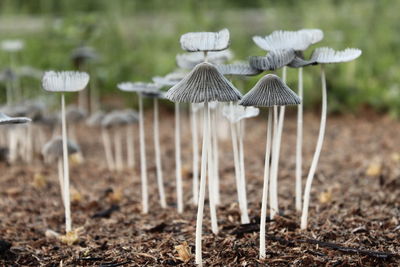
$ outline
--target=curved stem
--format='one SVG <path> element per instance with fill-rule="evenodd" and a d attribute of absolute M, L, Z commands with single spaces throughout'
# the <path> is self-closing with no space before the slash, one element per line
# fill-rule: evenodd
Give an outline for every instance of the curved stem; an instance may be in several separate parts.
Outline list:
<path fill-rule="evenodd" d="M 149 213 L 148 212 L 148 195 L 147 174 L 146 154 L 145 147 L 144 125 L 143 103 L 143 100 L 141 95 L 142 94 L 138 93 L 139 105 L 139 122 L 140 146 L 141 168 L 141 175 L 142 197 L 142 212 L 145 214 Z"/>
<path fill-rule="evenodd" d="M 177 101 L 175 104 L 175 151 L 176 173 L 176 183 L 177 203 L 177 207 L 178 213 L 182 213 L 183 211 L 183 199 L 182 178 L 181 158 L 181 154 L 180 127 L 180 111 L 179 104 Z"/>
<path fill-rule="evenodd" d="M 304 194 L 304 198 L 302 214 L 301 221 L 301 229 L 306 229 L 307 227 L 308 213 L 310 196 L 312 183 L 315 174 L 319 159 L 320 153 L 321 152 L 324 138 L 326 124 L 327 108 L 327 94 L 325 73 L 323 65 L 321 65 L 321 72 L 322 94 L 322 106 L 320 128 L 316 148 L 311 165 L 307 178 L 306 183 Z"/>
<path fill-rule="evenodd" d="M 159 129 L 159 116 L 158 99 L 156 98 L 155 97 L 153 101 L 154 105 L 154 137 L 156 164 L 157 178 L 159 195 L 160 199 L 160 203 L 162 208 L 166 208 L 166 202 L 164 190 L 163 175 L 162 171 L 161 154 L 160 150 Z"/>
<path fill-rule="evenodd" d="M 207 137 L 210 141 L 208 144 L 207 154 L 208 158 L 208 185 L 209 201 L 210 209 L 211 225 L 212 231 L 214 234 L 218 234 L 218 228 L 216 210 L 216 198 L 215 189 L 216 191 L 215 184 L 215 168 L 214 166 L 215 162 L 213 159 L 214 154 L 212 142 L 213 134 L 212 136 L 211 123 L 211 116 L 209 111 L 207 115 L 208 116 L 207 120 L 208 124 L 208 137 Z"/>
<path fill-rule="evenodd" d="M 265 159 L 264 176 L 264 180 L 262 200 L 261 210 L 260 225 L 260 240 L 259 255 L 260 259 L 265 258 L 266 254 L 265 234 L 267 206 L 268 191 L 269 177 L 270 157 L 271 153 L 271 139 L 272 117 L 272 108 L 269 108 L 268 120 L 267 125 L 267 133 L 266 146 Z"/>
<path fill-rule="evenodd" d="M 208 138 L 208 117 L 209 111 L 208 102 L 204 103 L 203 135 L 202 152 L 201 163 L 200 184 L 198 206 L 196 225 L 195 250 L 195 263 L 201 265 L 202 263 L 202 249 L 201 245 L 202 241 L 202 227 L 204 207 L 205 190 L 206 182 L 207 160 Z"/>
<path fill-rule="evenodd" d="M 298 105 L 297 118 L 297 129 L 296 152 L 296 183 L 295 187 L 296 193 L 295 192 L 296 197 L 295 202 L 296 210 L 301 212 L 302 194 L 302 153 L 303 131 L 303 69 L 299 67 L 298 72 L 298 95 L 302 102 Z"/>
<path fill-rule="evenodd" d="M 248 215 L 247 198 L 246 186 L 245 171 L 244 157 L 243 138 L 243 124 L 242 126 L 243 119 L 236 124 L 237 126 L 238 133 L 239 139 L 239 151 L 240 171 L 240 187 L 242 198 L 242 202 L 243 200 L 242 206 L 244 213 L 243 223 L 246 224 L 250 222 Z"/>
<path fill-rule="evenodd" d="M 61 97 L 61 101 L 62 123 L 62 132 L 63 154 L 63 166 L 64 176 L 63 174 L 64 188 L 65 210 L 66 227 L 66 231 L 67 233 L 71 231 L 72 227 L 71 213 L 70 206 L 70 195 L 69 188 L 70 184 L 69 177 L 69 164 L 68 159 L 67 136 L 67 131 L 65 111 L 65 98 L 64 93 L 62 93 Z"/>
<path fill-rule="evenodd" d="M 199 151 L 198 146 L 198 133 L 197 118 L 197 114 L 198 113 L 194 112 L 193 104 L 191 104 L 191 116 L 192 136 L 193 156 L 193 204 L 197 205 L 198 201 L 198 186 L 199 180 L 198 182 L 199 176 L 199 170 L 198 166 L 199 162 L 198 155 Z"/>

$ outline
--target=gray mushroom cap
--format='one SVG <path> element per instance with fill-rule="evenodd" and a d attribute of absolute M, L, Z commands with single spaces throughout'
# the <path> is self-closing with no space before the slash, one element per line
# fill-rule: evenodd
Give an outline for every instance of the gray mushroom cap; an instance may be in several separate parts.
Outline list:
<path fill-rule="evenodd" d="M 176 71 L 171 73 L 170 73 L 162 77 L 160 76 L 156 76 L 152 78 L 152 79 L 154 83 L 164 87 L 165 86 L 173 86 L 183 79 L 187 74 L 186 72 L 182 71 Z"/>
<path fill-rule="evenodd" d="M 176 58 L 176 62 L 179 68 L 186 69 L 190 70 L 194 68 L 196 65 L 205 61 L 205 57 L 204 52 L 190 52 L 192 53 L 177 54 Z M 218 65 L 219 64 L 223 64 L 227 61 L 233 58 L 233 54 L 228 48 L 227 50 L 219 51 L 211 51 L 207 53 L 207 62 Z"/>
<path fill-rule="evenodd" d="M 61 137 L 55 137 L 44 145 L 42 149 L 42 154 L 46 161 L 50 162 L 54 162 L 54 161 L 63 157 L 63 142 Z M 74 154 L 80 152 L 80 149 L 78 145 L 72 141 L 71 140 L 67 140 L 67 147 L 68 155 Z"/>
<path fill-rule="evenodd" d="M 101 126 L 105 128 L 110 128 L 123 126 L 128 124 L 130 119 L 127 115 L 126 113 L 119 111 L 114 111 L 105 115 L 101 123 Z"/>
<path fill-rule="evenodd" d="M 224 29 L 218 32 L 190 32 L 182 35 L 180 39 L 181 46 L 183 50 L 190 52 L 203 51 L 218 51 L 225 50 L 229 45 L 229 41 L 230 35 L 228 29 Z"/>
<path fill-rule="evenodd" d="M 86 87 L 89 81 L 89 76 L 86 72 L 68 71 L 54 72 L 56 71 L 48 71 L 44 73 L 42 80 L 42 86 L 44 90 L 52 92 L 74 92 L 82 90 Z"/>
<path fill-rule="evenodd" d="M 268 107 L 277 106 L 292 105 L 296 105 L 301 103 L 301 99 L 276 75 L 272 74 L 267 74 L 257 82 L 257 83 L 242 99 L 239 104 L 245 106 Z"/>
<path fill-rule="evenodd" d="M 73 105 L 71 105 L 67 108 L 66 113 L 66 118 L 67 122 L 73 123 L 77 123 L 83 120 L 84 120 L 87 115 L 87 112 L 83 109 Z"/>
<path fill-rule="evenodd" d="M 201 63 L 196 66 L 188 75 L 177 84 L 167 91 L 166 98 L 174 102 L 184 102 L 195 103 L 217 101 L 222 102 L 237 101 L 241 99 L 241 93 L 217 70 L 215 66 L 209 63 Z"/>
<path fill-rule="evenodd" d="M 71 59 L 76 60 L 94 60 L 98 59 L 98 55 L 93 47 L 85 46 L 81 46 L 74 49 L 71 54 Z"/>
<path fill-rule="evenodd" d="M 121 83 L 120 83 L 116 86 L 121 90 L 127 92 L 134 92 L 138 93 L 147 92 L 151 92 L 157 90 L 159 90 L 162 86 L 158 84 L 153 83 L 135 82 L 123 82 Z"/>
<path fill-rule="evenodd" d="M 220 72 L 224 75 L 228 75 L 247 76 L 253 76 L 258 74 L 262 72 L 261 70 L 254 68 L 247 63 L 236 63 L 232 64 L 220 65 L 215 65 L 219 72 Z"/>
<path fill-rule="evenodd" d="M 295 68 L 299 68 L 311 65 L 315 65 L 318 63 L 314 61 L 316 60 L 308 60 L 304 59 L 303 54 L 301 53 L 297 53 L 296 51 L 296 54 L 294 58 L 288 65 L 290 67 Z"/>
<path fill-rule="evenodd" d="M 265 56 L 252 56 L 249 58 L 249 62 L 250 66 L 256 69 L 265 71 L 266 70 L 275 70 L 283 67 L 289 64 L 295 58 L 295 54 L 294 50 L 290 49 L 288 50 L 275 50 L 271 51 Z"/>
<path fill-rule="evenodd" d="M 12 117 L 8 116 L 5 114 L 1 112 L 0 113 L 0 125 L 13 124 L 22 124 L 26 123 L 31 122 L 31 120 L 30 118 L 22 117 Z"/>
<path fill-rule="evenodd" d="M 319 64 L 324 64 L 335 63 L 348 62 L 353 60 L 359 57 L 362 53 L 363 52 L 359 49 L 355 48 L 345 48 L 347 49 L 341 51 L 337 51 L 331 48 L 327 47 L 322 47 L 314 50 L 311 57 L 311 60 L 314 61 Z"/>
<path fill-rule="evenodd" d="M 102 111 L 97 111 L 87 118 L 86 123 L 89 127 L 92 127 L 101 126 L 101 123 L 104 117 L 105 117 L 105 113 Z"/>
<path fill-rule="evenodd" d="M 139 120 L 139 116 L 138 112 L 135 111 L 131 109 L 125 109 L 127 110 L 123 110 L 122 113 L 125 114 L 126 117 L 128 121 L 128 124 L 133 124 L 138 122 Z"/>

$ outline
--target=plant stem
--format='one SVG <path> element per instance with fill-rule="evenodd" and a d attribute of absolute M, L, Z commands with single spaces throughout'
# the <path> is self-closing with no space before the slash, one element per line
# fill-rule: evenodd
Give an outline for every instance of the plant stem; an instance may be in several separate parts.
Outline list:
<path fill-rule="evenodd" d="M 321 72 L 322 94 L 322 106 L 320 128 L 316 148 L 311 165 L 307 178 L 306 183 L 304 194 L 304 198 L 302 214 L 301 221 L 301 229 L 306 229 L 307 227 L 308 213 L 310 196 L 312 183 L 316 170 L 318 162 L 324 139 L 325 129 L 326 125 L 327 107 L 327 93 L 325 73 L 323 65 L 321 65 Z"/>
<path fill-rule="evenodd" d="M 108 130 L 106 129 L 102 129 L 102 136 L 103 144 L 105 152 L 108 169 L 111 171 L 115 169 L 115 165 L 112 152 L 110 137 L 109 138 Z"/>
<path fill-rule="evenodd" d="M 140 146 L 141 168 L 141 176 L 142 198 L 142 213 L 147 214 L 148 212 L 148 195 L 147 174 L 146 155 L 145 146 L 144 125 L 143 103 L 143 101 L 142 97 L 140 93 L 138 93 L 139 107 L 139 122 Z"/>
<path fill-rule="evenodd" d="M 197 113 L 194 111 L 193 104 L 191 104 L 191 116 L 192 136 L 193 156 L 193 204 L 197 206 L 198 200 L 198 186 L 199 180 L 198 182 L 199 176 L 199 170 L 198 166 L 199 162 L 198 156 L 199 152 L 198 145 L 198 136 L 197 117 Z"/>
<path fill-rule="evenodd" d="M 69 177 L 69 164 L 68 159 L 67 136 L 67 128 L 66 124 L 65 105 L 65 98 L 64 93 L 62 93 L 61 97 L 61 101 L 62 123 L 62 131 L 63 153 L 63 167 L 64 173 L 63 177 L 64 183 L 64 188 L 65 208 L 66 230 L 67 233 L 71 231 L 72 229 L 72 225 L 70 205 L 70 201 L 69 182 L 70 184 Z"/>
<path fill-rule="evenodd" d="M 177 203 L 177 207 L 178 213 L 182 213 L 183 211 L 183 198 L 182 179 L 181 156 L 181 150 L 180 145 L 181 147 L 180 136 L 180 111 L 179 104 L 177 101 L 175 104 L 175 151 L 176 173 L 176 183 Z"/>
<path fill-rule="evenodd" d="M 65 204 L 64 187 L 63 170 L 63 162 L 61 158 L 59 158 L 58 161 L 58 177 L 60 185 L 60 189 L 62 200 L 65 209 Z"/>
<path fill-rule="evenodd" d="M 274 210 L 276 206 L 275 201 L 274 195 L 274 191 L 273 190 L 277 187 L 273 184 L 275 183 L 274 176 L 276 166 L 275 163 L 275 157 L 277 146 L 278 125 L 278 106 L 273 106 L 273 128 L 272 145 L 271 162 L 270 175 L 269 179 L 270 179 L 269 191 L 270 205 L 270 215 L 271 219 L 272 219 L 275 212 Z"/>
<path fill-rule="evenodd" d="M 269 173 L 270 162 L 271 148 L 271 138 L 272 116 L 272 108 L 269 108 L 267 126 L 266 150 L 265 155 L 264 179 L 262 201 L 261 209 L 260 226 L 260 242 L 259 255 L 260 259 L 264 259 L 266 255 L 265 252 L 266 252 L 265 235 L 266 229 L 265 231 L 266 223 L 267 203 L 268 195 Z"/>
<path fill-rule="evenodd" d="M 246 184 L 245 173 L 244 155 L 243 140 L 243 130 L 244 130 L 241 123 L 243 119 L 236 124 L 238 132 L 239 140 L 239 151 L 240 171 L 240 187 L 242 198 L 243 203 L 242 204 L 243 210 L 245 211 L 244 222 L 242 222 L 246 224 L 250 222 L 248 215 L 247 200 Z"/>
<path fill-rule="evenodd" d="M 202 265 L 202 227 L 204 207 L 205 192 L 206 180 L 207 162 L 207 158 L 208 152 L 207 152 L 209 140 L 208 131 L 208 117 L 209 111 L 208 102 L 204 102 L 203 131 L 202 155 L 201 160 L 200 186 L 199 191 L 198 209 L 197 214 L 196 226 L 195 249 L 195 261 L 197 265 Z"/>
<path fill-rule="evenodd" d="M 122 144 L 121 135 L 119 129 L 115 129 L 114 134 L 115 157 L 116 161 L 116 169 L 120 171 L 123 170 L 123 161 L 122 156 L 123 158 L 122 151 Z"/>
<path fill-rule="evenodd" d="M 296 152 L 296 183 L 295 187 L 296 193 L 296 197 L 295 202 L 296 210 L 300 212 L 301 211 L 302 197 L 302 153 L 303 131 L 303 68 L 298 68 L 298 95 L 302 102 L 298 105 L 297 116 L 297 129 Z"/>
<path fill-rule="evenodd" d="M 135 166 L 135 162 L 134 143 L 134 136 L 133 125 L 127 125 L 127 133 L 126 131 L 127 137 L 127 163 L 129 168 L 133 169 Z"/>
<path fill-rule="evenodd" d="M 154 106 L 154 121 L 153 119 L 154 125 L 153 129 L 154 131 L 154 142 L 156 162 L 156 166 L 157 178 L 159 195 L 160 199 L 160 203 L 162 208 L 166 208 L 166 202 L 164 190 L 163 175 L 162 171 L 161 156 L 160 148 L 159 131 L 159 114 L 158 99 L 154 98 L 153 102 Z"/>
<path fill-rule="evenodd" d="M 218 106 L 217 106 L 214 111 L 212 115 L 212 122 L 213 126 L 212 137 L 212 145 L 213 149 L 212 153 L 213 157 L 213 176 L 214 180 L 213 181 L 213 185 L 215 200 L 215 204 L 218 205 L 220 204 L 220 189 L 219 168 L 219 159 L 218 140 L 217 131 L 218 127 L 217 122 Z"/>
<path fill-rule="evenodd" d="M 207 154 L 208 158 L 208 185 L 209 201 L 210 209 L 211 225 L 212 231 L 214 234 L 218 234 L 218 228 L 216 211 L 216 207 L 215 180 L 215 166 L 214 168 L 215 161 L 213 161 L 214 151 L 213 152 L 212 138 L 213 138 L 211 126 L 211 112 L 208 112 L 207 116 L 208 128 L 208 137 L 206 137 L 210 140 L 208 144 Z"/>

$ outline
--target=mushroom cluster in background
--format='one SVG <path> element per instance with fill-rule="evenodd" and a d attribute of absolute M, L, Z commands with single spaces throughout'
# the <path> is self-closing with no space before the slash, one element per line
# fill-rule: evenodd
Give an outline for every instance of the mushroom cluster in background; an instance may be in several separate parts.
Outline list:
<path fill-rule="evenodd" d="M 204 209 L 208 203 L 212 234 L 219 235 L 218 207 L 225 204 L 220 163 L 221 155 L 227 155 L 231 168 L 226 171 L 232 179 L 237 195 L 237 210 L 240 217 L 239 225 L 252 223 L 248 208 L 247 184 L 253 182 L 246 179 L 246 152 L 253 148 L 245 146 L 246 130 L 246 121 L 257 116 L 267 119 L 257 119 L 266 129 L 266 141 L 260 140 L 260 144 L 265 148 L 264 169 L 260 170 L 259 180 L 264 184 L 257 193 L 261 197 L 258 203 L 260 218 L 259 253 L 260 260 L 266 258 L 266 221 L 279 215 L 279 168 L 280 154 L 286 107 L 297 106 L 297 129 L 296 146 L 292 149 L 296 157 L 296 165 L 293 177 L 295 208 L 302 229 L 307 229 L 308 214 L 312 184 L 317 169 L 325 134 L 327 110 L 327 88 L 325 72 L 326 64 L 352 61 L 361 55 L 361 50 L 352 48 L 339 51 L 326 47 L 316 48 L 309 58 L 305 58 L 306 50 L 322 40 L 324 36 L 321 29 L 304 29 L 296 31 L 275 31 L 265 36 L 253 36 L 253 42 L 267 54 L 255 55 L 233 62 L 234 54 L 229 48 L 231 40 L 229 29 L 223 29 L 217 32 L 192 32 L 183 34 L 180 38 L 180 46 L 186 52 L 176 55 L 176 69 L 163 76 L 154 76 L 151 81 L 134 81 L 122 82 L 116 85 L 119 90 L 132 93 L 132 103 L 137 100 L 138 111 L 126 108 L 110 110 L 102 106 L 96 81 L 88 78 L 96 62 L 100 57 L 93 48 L 84 46 L 77 47 L 71 54 L 71 59 L 77 71 L 47 71 L 43 73 L 31 67 L 22 67 L 18 65 L 16 54 L 25 47 L 21 40 L 8 40 L 1 42 L 0 48 L 10 56 L 9 68 L 0 73 L 0 82 L 5 84 L 6 103 L 0 107 L 0 146 L 6 148 L 6 156 L 9 163 L 32 164 L 40 160 L 55 171 L 60 188 L 60 199 L 64 207 L 66 235 L 74 231 L 72 224 L 69 159 L 73 155 L 78 155 L 79 160 L 83 162 L 83 155 L 89 157 L 79 137 L 80 129 L 94 128 L 97 134 L 91 138 L 98 140 L 98 150 L 104 160 L 98 163 L 105 170 L 117 176 L 125 172 L 132 176 L 132 180 L 140 177 L 142 214 L 151 218 L 151 199 L 157 199 L 162 209 L 176 209 L 177 213 L 193 213 L 197 210 L 195 240 L 195 263 L 202 266 L 202 244 Z M 315 65 L 321 65 L 322 102 L 320 128 L 313 157 L 303 186 L 303 101 L 306 97 L 303 88 L 303 72 Z M 166 162 L 161 140 L 165 133 L 160 131 L 159 125 L 164 115 L 159 105 L 173 102 L 175 109 L 175 121 L 173 134 L 175 165 L 167 168 L 176 170 L 172 176 L 165 172 Z M 25 75 L 39 79 L 44 90 L 50 92 L 46 97 L 32 99 L 23 89 L 19 79 Z M 288 67 L 298 69 L 297 94 L 286 84 Z M 235 87 L 235 79 L 259 75 L 259 80 L 250 88 Z M 153 113 L 152 132 L 146 132 L 145 105 L 148 101 L 152 105 Z M 147 179 L 152 169 L 148 167 L 148 145 L 154 150 L 155 181 Z M 175 195 L 168 196 L 165 189 L 166 183 L 175 185 Z M 191 164 L 190 180 L 184 173 L 182 163 Z M 188 129 L 190 144 L 182 143 L 183 129 Z M 55 102 L 50 100 L 57 93 L 61 99 L 60 113 Z M 158 195 L 149 193 L 149 186 L 152 182 L 156 184 Z M 191 191 L 184 191 L 184 185 L 189 181 Z M 137 158 L 135 142 L 140 144 Z M 136 175 L 136 169 L 140 169 L 140 175 Z"/>

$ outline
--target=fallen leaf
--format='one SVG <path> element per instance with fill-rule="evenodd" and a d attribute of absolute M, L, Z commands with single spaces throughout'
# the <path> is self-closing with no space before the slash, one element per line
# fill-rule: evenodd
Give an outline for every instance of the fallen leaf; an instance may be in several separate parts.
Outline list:
<path fill-rule="evenodd" d="M 74 188 L 72 186 L 70 194 L 71 198 L 71 202 L 73 203 L 77 203 L 81 202 L 83 198 L 80 192 Z"/>
<path fill-rule="evenodd" d="M 45 187 L 47 184 L 47 180 L 45 176 L 39 173 L 36 173 L 33 178 L 32 185 L 33 187 L 37 189 L 41 189 Z"/>
<path fill-rule="evenodd" d="M 70 246 L 77 243 L 79 240 L 79 236 L 83 231 L 83 227 L 80 227 L 68 232 L 64 235 L 59 235 L 58 237 L 61 242 L 69 246 Z"/>
<path fill-rule="evenodd" d="M 319 196 L 319 202 L 323 204 L 326 204 L 331 202 L 332 200 L 332 194 L 331 190 L 326 190 L 328 191 L 321 192 Z"/>
<path fill-rule="evenodd" d="M 376 162 L 375 163 L 371 163 L 367 169 L 366 174 L 368 176 L 379 176 L 381 174 L 382 168 L 382 164 L 379 162 L 380 163 Z"/>
<path fill-rule="evenodd" d="M 178 259 L 186 263 L 189 262 L 192 257 L 191 250 L 186 241 L 179 245 L 175 246 L 175 250 L 177 251 L 178 255 Z"/>

